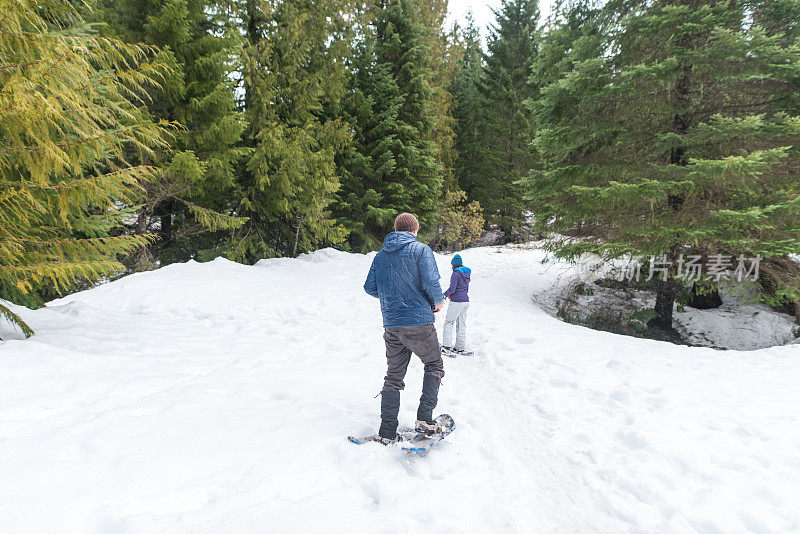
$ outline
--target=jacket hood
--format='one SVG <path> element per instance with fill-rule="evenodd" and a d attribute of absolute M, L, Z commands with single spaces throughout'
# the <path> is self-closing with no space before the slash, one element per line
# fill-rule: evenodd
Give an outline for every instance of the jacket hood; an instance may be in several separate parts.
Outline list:
<path fill-rule="evenodd" d="M 405 231 L 397 231 L 389 234 L 384 238 L 382 249 L 387 252 L 391 253 L 399 250 L 411 243 L 417 241 L 417 238 L 411 232 Z"/>
<path fill-rule="evenodd" d="M 468 278 L 470 277 L 471 269 L 467 267 L 463 266 L 453 269 L 456 271 L 458 271 L 462 273 Z"/>

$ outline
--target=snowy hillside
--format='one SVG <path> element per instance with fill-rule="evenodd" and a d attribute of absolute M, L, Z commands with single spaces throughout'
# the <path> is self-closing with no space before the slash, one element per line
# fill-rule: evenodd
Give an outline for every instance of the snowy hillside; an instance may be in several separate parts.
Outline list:
<path fill-rule="evenodd" d="M 524 247 L 492 247 L 464 251 L 464 262 L 473 269 L 468 341 L 476 351 L 474 358 L 447 359 L 438 411 L 453 414 L 458 429 L 425 458 L 375 444 L 358 447 L 347 442 L 344 436 L 376 431 L 384 362 L 378 303 L 360 289 L 372 257 L 325 250 L 296 259 L 266 260 L 251 268 L 220 259 L 207 264 L 187 263 L 132 276 L 54 302 L 40 311 L 17 309 L 38 334 L 29 340 L 0 341 L 0 532 L 396 532 L 679 533 L 799 532 L 800 524 L 800 348 L 796 345 L 746 352 L 691 348 L 599 332 L 561 322 L 536 307 L 531 297 L 552 284 L 559 268 L 539 264 L 542 252 Z M 412 424 L 421 385 L 421 363 L 410 365 L 400 424 Z M 440 272 L 448 274 L 448 257 L 440 256 Z M 6 339 L 11 331 L 5 323 L 0 334 Z"/>

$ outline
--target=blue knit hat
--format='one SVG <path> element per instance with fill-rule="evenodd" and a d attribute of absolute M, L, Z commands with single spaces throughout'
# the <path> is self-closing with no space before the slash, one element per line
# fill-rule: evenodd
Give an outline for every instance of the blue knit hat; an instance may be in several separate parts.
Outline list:
<path fill-rule="evenodd" d="M 451 263 L 451 265 L 456 266 L 461 266 L 462 264 L 462 260 L 461 255 L 457 254 L 452 258 Z"/>

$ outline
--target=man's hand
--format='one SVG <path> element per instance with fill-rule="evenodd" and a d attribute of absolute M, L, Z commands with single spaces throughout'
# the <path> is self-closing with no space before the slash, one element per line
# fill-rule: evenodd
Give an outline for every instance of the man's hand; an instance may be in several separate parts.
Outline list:
<path fill-rule="evenodd" d="M 433 308 L 433 312 L 435 313 L 440 311 L 443 307 L 445 302 L 443 301 Z"/>

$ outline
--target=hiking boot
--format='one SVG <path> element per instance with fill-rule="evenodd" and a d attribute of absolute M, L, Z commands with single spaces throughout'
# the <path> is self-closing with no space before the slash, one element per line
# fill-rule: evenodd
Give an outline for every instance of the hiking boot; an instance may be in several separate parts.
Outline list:
<path fill-rule="evenodd" d="M 403 438 L 399 435 L 397 435 L 393 438 L 383 437 L 376 434 L 372 439 L 377 442 L 385 446 L 392 445 L 397 443 L 403 441 Z"/>
<path fill-rule="evenodd" d="M 418 433 L 422 433 L 426 435 L 432 435 L 438 433 L 440 433 L 441 429 L 439 424 L 434 421 L 417 420 L 415 424 L 415 431 Z"/>
<path fill-rule="evenodd" d="M 442 353 L 451 352 L 453 351 L 453 347 L 445 346 L 441 346 L 441 349 L 440 349 Z"/>

